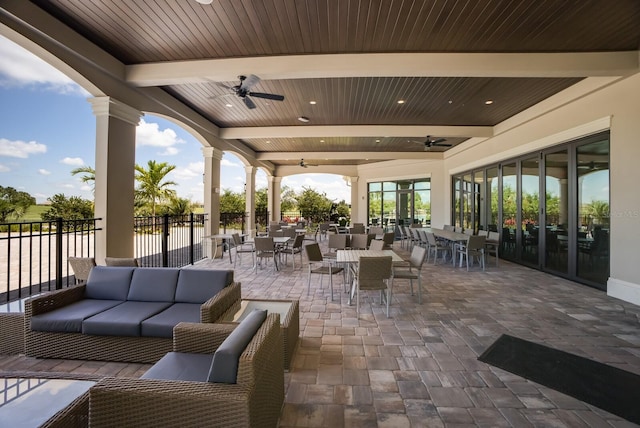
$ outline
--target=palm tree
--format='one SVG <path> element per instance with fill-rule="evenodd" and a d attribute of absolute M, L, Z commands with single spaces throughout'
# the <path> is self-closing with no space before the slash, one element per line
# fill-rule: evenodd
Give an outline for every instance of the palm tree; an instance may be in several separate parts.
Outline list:
<path fill-rule="evenodd" d="M 177 183 L 172 181 L 164 181 L 167 174 L 174 170 L 177 166 L 167 164 L 166 162 L 158 163 L 153 160 L 149 160 L 146 169 L 136 164 L 135 169 L 137 172 L 135 177 L 139 184 L 137 191 L 140 198 L 151 204 L 152 217 L 156 215 L 156 205 L 162 201 L 169 200 L 176 196 L 176 191 L 169 187 L 177 185 Z"/>
<path fill-rule="evenodd" d="M 90 183 L 93 191 L 95 191 L 95 169 L 89 166 L 84 166 L 82 167 L 76 168 L 71 171 L 71 175 L 84 174 L 81 178 L 82 183 Z"/>

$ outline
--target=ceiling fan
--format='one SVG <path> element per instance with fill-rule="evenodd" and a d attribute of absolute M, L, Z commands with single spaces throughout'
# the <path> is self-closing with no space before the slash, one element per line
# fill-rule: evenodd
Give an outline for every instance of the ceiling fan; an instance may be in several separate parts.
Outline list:
<path fill-rule="evenodd" d="M 443 142 L 447 140 L 444 138 L 432 139 L 431 136 L 427 136 L 425 141 L 420 143 L 424 144 L 425 150 L 426 151 L 427 151 L 432 147 L 450 147 L 453 145 L 451 144 L 443 144 Z"/>
<path fill-rule="evenodd" d="M 218 83 L 217 84 L 230 90 L 232 94 L 240 98 L 249 109 L 255 109 L 256 105 L 251 98 L 252 97 L 280 101 L 285 100 L 283 95 L 259 92 L 252 92 L 250 89 L 262 80 L 258 76 L 254 75 L 245 76 L 243 75 L 238 76 L 239 84 L 231 87 Z"/>
<path fill-rule="evenodd" d="M 308 164 L 303 160 L 305 159 L 301 159 L 299 163 L 297 164 L 301 167 L 306 168 L 310 166 L 316 166 L 318 165 Z"/>

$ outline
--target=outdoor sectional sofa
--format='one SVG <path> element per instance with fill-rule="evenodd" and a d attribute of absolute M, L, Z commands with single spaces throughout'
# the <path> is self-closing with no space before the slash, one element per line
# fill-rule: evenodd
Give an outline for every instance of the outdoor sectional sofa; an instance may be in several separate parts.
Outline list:
<path fill-rule="evenodd" d="M 78 359 L 148 363 L 154 363 L 172 349 L 173 328 L 180 322 L 212 323 L 218 319 L 231 307 L 240 303 L 240 284 L 233 281 L 233 270 L 116 267 L 98 266 L 93 268 L 86 283 L 28 299 L 25 306 L 25 352 L 27 356 L 43 358 Z"/>

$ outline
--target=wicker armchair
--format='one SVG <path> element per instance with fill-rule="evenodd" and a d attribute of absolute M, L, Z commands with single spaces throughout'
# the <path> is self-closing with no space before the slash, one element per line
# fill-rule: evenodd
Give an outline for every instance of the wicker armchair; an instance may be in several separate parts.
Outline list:
<path fill-rule="evenodd" d="M 92 268 L 96 266 L 95 258 L 91 257 L 69 257 L 68 261 L 73 271 L 75 279 L 77 284 L 86 283 L 90 272 Z"/>
<path fill-rule="evenodd" d="M 276 427 L 284 400 L 284 390 L 283 347 L 280 326 L 279 314 L 269 314 L 264 322 L 240 357 L 236 384 L 230 384 L 142 379 L 106 378 L 90 389 L 89 426 L 94 427 L 113 427 L 128 426 L 140 428 L 149 427 Z M 236 324 L 203 324 L 181 323 L 174 328 L 174 352 L 213 353 L 233 329 Z"/>

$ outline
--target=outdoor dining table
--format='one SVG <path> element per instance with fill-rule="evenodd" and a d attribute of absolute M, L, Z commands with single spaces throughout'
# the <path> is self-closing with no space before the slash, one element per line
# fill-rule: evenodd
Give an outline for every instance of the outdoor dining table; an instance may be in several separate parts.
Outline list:
<path fill-rule="evenodd" d="M 282 237 L 273 237 L 274 246 L 278 249 L 284 247 L 288 242 L 292 240 L 292 238 L 290 237 L 284 236 Z M 254 245 L 255 241 L 252 239 L 248 239 L 244 241 L 245 244 L 249 244 Z M 278 252 L 278 262 L 280 262 L 281 261 L 280 252 Z M 253 267 L 256 269 L 257 265 Z"/>
<path fill-rule="evenodd" d="M 230 248 L 228 242 L 233 240 L 233 234 L 215 234 L 213 235 L 207 235 L 202 238 L 206 240 L 211 240 L 213 244 L 212 247 L 212 252 L 214 256 L 217 251 L 218 245 L 219 240 L 223 251 L 225 251 L 225 246 L 229 254 L 230 263 L 232 263 L 232 258 Z M 240 234 L 240 237 L 243 238 L 247 236 L 247 234 Z"/>
<path fill-rule="evenodd" d="M 404 259 L 398 255 L 392 250 L 352 250 L 348 249 L 346 250 L 338 250 L 336 256 L 336 263 L 348 264 L 353 266 L 358 263 L 360 257 L 379 257 L 392 256 L 392 263 L 404 262 Z M 350 280 L 351 285 L 349 293 L 348 303 L 350 306 L 355 290 L 355 281 Z M 350 275 L 352 270 L 348 269 Z"/>
<path fill-rule="evenodd" d="M 455 267 L 456 260 L 455 247 L 457 243 L 463 242 L 467 242 L 469 235 L 464 233 L 434 228 L 424 228 L 425 231 L 433 233 L 437 237 L 451 242 L 452 246 L 452 263 Z"/>

